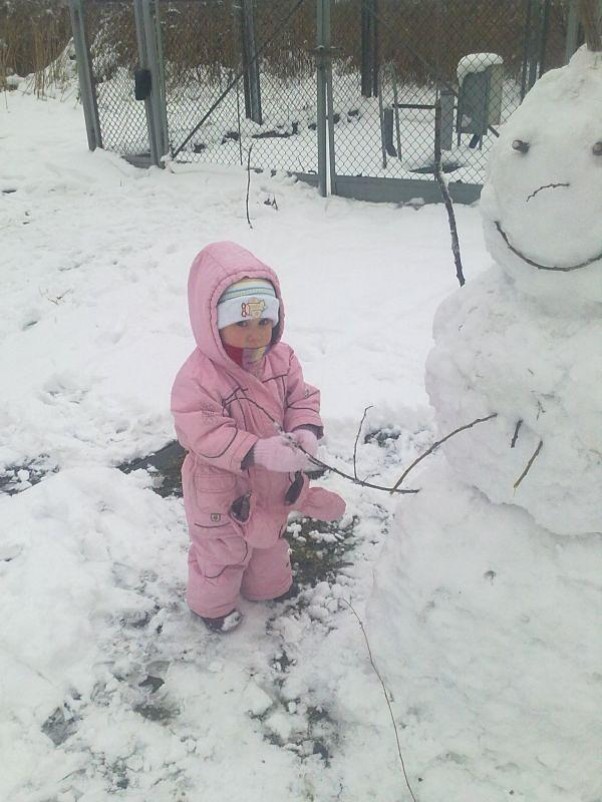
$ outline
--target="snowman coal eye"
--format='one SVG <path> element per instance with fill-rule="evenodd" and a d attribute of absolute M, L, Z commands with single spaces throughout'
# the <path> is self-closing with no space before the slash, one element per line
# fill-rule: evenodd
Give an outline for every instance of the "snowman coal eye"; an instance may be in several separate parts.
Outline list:
<path fill-rule="evenodd" d="M 512 147 L 514 150 L 524 154 L 528 152 L 530 147 L 529 143 L 519 139 L 515 139 L 512 143 Z"/>
<path fill-rule="evenodd" d="M 592 151 L 594 155 L 598 156 L 602 155 L 602 140 L 595 143 L 592 148 Z"/>

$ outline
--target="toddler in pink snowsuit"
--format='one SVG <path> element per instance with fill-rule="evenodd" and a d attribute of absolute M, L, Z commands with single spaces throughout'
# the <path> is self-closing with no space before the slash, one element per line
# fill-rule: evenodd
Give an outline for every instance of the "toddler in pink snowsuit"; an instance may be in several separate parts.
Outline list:
<path fill-rule="evenodd" d="M 320 487 L 311 487 L 303 471 L 311 465 L 307 454 L 314 456 L 323 430 L 319 412 L 319 391 L 304 381 L 300 364 L 291 348 L 281 341 L 285 314 L 278 280 L 274 271 L 242 247 L 226 241 L 206 246 L 192 262 L 188 285 L 189 313 L 197 346 L 178 373 L 173 386 L 171 407 L 178 439 L 187 452 L 182 469 L 184 502 L 191 541 L 187 598 L 189 606 L 214 631 L 230 630 L 242 620 L 237 605 L 239 594 L 252 601 L 276 599 L 291 589 L 292 577 L 288 545 L 283 536 L 289 512 L 294 511 L 327 521 L 342 517 L 346 506 L 339 496 Z"/>

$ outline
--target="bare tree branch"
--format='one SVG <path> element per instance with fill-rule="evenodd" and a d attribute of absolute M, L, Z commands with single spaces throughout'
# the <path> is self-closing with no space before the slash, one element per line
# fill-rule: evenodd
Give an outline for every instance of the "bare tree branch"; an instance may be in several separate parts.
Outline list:
<path fill-rule="evenodd" d="M 291 440 L 291 444 L 307 456 L 312 463 L 351 481 L 352 483 L 373 489 L 381 490 L 392 493 L 405 494 L 415 494 L 420 491 L 417 489 L 398 489 L 379 485 L 359 479 L 319 460 L 318 458 L 311 455 L 296 442 Z M 240 402 L 244 400 L 257 408 L 264 413 L 274 426 L 277 432 L 281 434 L 286 434 L 279 423 L 259 404 L 245 395 L 240 396 L 237 391 L 233 399 Z"/>
<path fill-rule="evenodd" d="M 370 405 L 371 406 L 366 407 L 363 414 L 357 433 L 354 445 L 353 458 L 353 465 L 354 475 L 355 479 L 358 479 L 357 470 L 357 448 L 359 439 L 361 432 L 367 413 L 374 406 Z"/>
<path fill-rule="evenodd" d="M 539 444 L 529 460 L 525 468 L 513 486 L 516 490 L 524 479 L 530 470 L 535 460 L 539 454 L 542 448 L 543 444 L 543 440 L 540 440 Z"/>
<path fill-rule="evenodd" d="M 246 214 L 248 223 L 250 228 L 253 229 L 253 226 L 250 219 L 249 208 L 250 185 L 251 183 L 251 155 L 254 142 L 252 142 L 248 149 L 247 170 L 247 181 L 246 204 Z"/>
<path fill-rule="evenodd" d="M 398 756 L 402 771 L 404 781 L 413 802 L 418 802 L 410 784 L 405 765 L 401 748 L 399 734 L 392 708 L 390 698 L 390 694 L 378 669 L 374 660 L 372 652 L 365 628 L 361 619 L 351 603 L 345 599 L 341 599 L 349 608 L 357 620 L 359 624 L 367 649 L 370 663 L 380 683 L 381 687 L 388 709 L 390 717 L 394 730 Z"/>
<path fill-rule="evenodd" d="M 401 489 L 399 486 L 415 466 L 432 453 L 442 444 L 458 433 L 481 423 L 497 417 L 497 412 L 484 418 L 477 419 L 468 424 L 459 427 L 434 444 L 408 467 L 393 487 L 388 487 L 361 480 L 357 476 L 346 473 L 324 462 L 310 454 L 295 441 L 291 439 L 291 444 L 307 456 L 311 463 L 347 479 L 353 483 L 361 486 L 384 491 L 394 494 L 418 494 L 420 489 Z M 240 396 L 237 391 L 232 399 L 239 402 L 244 401 L 254 406 L 264 413 L 274 426 L 276 431 L 281 434 L 286 434 L 276 419 L 271 415 L 258 403 L 245 395 Z M 364 411 L 365 415 L 370 407 Z"/>
<path fill-rule="evenodd" d="M 441 162 L 441 103 L 438 99 L 435 109 L 435 150 L 434 173 L 442 194 L 448 217 L 452 245 L 452 249 L 456 270 L 456 276 L 460 286 L 464 286 L 465 282 L 455 215 L 453 204 L 445 178 L 443 174 Z"/>
<path fill-rule="evenodd" d="M 416 494 L 420 492 L 419 489 L 399 489 L 395 487 L 388 487 L 375 484 L 357 478 L 323 462 L 316 457 L 312 456 L 296 443 L 297 448 L 309 457 L 311 462 L 348 480 L 355 484 L 373 489 L 382 490 L 390 493 L 405 494 Z"/>
<path fill-rule="evenodd" d="M 403 473 L 391 490 L 391 492 L 396 491 L 399 486 L 413 469 L 415 467 L 425 458 L 436 450 L 441 445 L 455 435 L 478 424 L 492 419 L 497 417 L 497 413 L 494 413 L 486 417 L 477 419 L 468 424 L 459 427 L 440 440 L 436 442 L 425 452 L 418 457 Z"/>

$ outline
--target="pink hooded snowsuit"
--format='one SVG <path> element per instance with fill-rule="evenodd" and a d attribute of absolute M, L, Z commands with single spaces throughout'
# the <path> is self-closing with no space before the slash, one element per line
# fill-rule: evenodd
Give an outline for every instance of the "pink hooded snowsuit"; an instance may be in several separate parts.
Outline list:
<path fill-rule="evenodd" d="M 279 433 L 274 421 L 287 433 L 306 424 L 323 430 L 319 412 L 319 391 L 304 382 L 301 367 L 292 349 L 281 341 L 285 313 L 278 280 L 273 270 L 240 246 L 227 242 L 209 244 L 193 259 L 188 284 L 189 313 L 197 347 L 182 366 L 173 384 L 171 408 L 179 441 L 188 452 L 182 470 L 184 501 L 191 541 L 187 598 L 191 610 L 204 617 L 215 618 L 226 615 L 235 608 L 239 593 L 251 601 L 275 598 L 288 590 L 292 581 L 288 545 L 283 536 L 288 514 L 294 509 L 316 518 L 333 519 L 343 514 L 344 504 L 340 498 L 320 487 L 310 488 L 306 476 L 299 491 L 301 475 L 274 472 L 254 465 L 245 470 L 240 464 L 259 438 L 269 438 Z M 274 327 L 271 347 L 254 373 L 246 371 L 226 354 L 217 325 L 217 305 L 221 295 L 232 284 L 246 277 L 268 279 L 273 285 L 280 303 L 279 323 Z M 231 505 L 244 496 L 248 514 L 236 516 Z M 297 500 L 287 504 L 286 496 L 296 478 Z"/>

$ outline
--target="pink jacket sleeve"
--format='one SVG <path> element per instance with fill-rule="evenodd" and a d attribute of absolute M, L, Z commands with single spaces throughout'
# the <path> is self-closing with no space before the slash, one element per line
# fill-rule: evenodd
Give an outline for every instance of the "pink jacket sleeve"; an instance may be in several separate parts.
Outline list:
<path fill-rule="evenodd" d="M 239 474 L 243 472 L 241 465 L 243 459 L 259 438 L 253 434 L 237 428 L 235 421 L 225 414 L 220 401 L 212 396 L 193 377 L 179 374 L 172 389 L 171 406 L 178 440 L 184 448 L 194 453 L 196 457 L 211 467 Z"/>
<path fill-rule="evenodd" d="M 289 432 L 301 426 L 312 426 L 318 429 L 318 437 L 322 437 L 323 425 L 319 414 L 320 404 L 320 393 L 318 389 L 308 384 L 304 380 L 301 365 L 293 352 L 291 352 L 287 381 L 287 392 L 285 404 L 284 425 L 284 430 Z"/>

